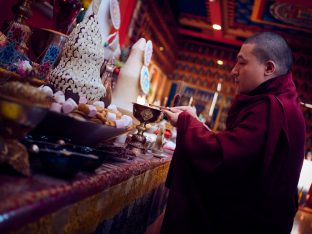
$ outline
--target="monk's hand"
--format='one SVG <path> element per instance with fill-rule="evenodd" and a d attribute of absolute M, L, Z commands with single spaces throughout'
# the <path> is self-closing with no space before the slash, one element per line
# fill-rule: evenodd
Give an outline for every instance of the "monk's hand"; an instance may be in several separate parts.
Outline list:
<path fill-rule="evenodd" d="M 198 118 L 196 113 L 196 109 L 195 107 L 187 106 L 178 106 L 173 108 L 181 111 L 185 111 L 191 115 L 192 116 L 196 118 L 197 120 Z M 171 109 L 173 109 L 172 107 Z"/>
<path fill-rule="evenodd" d="M 180 110 L 174 107 L 170 107 L 172 108 L 166 108 L 162 109 L 162 110 L 166 116 L 167 116 L 170 123 L 174 126 L 176 126 L 179 114 L 183 112 L 183 111 Z"/>

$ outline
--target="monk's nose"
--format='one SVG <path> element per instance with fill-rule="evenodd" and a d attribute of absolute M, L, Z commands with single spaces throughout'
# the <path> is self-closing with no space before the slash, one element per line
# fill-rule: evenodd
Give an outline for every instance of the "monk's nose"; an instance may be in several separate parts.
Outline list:
<path fill-rule="evenodd" d="M 232 78 L 234 78 L 238 76 L 238 70 L 236 64 L 231 71 L 230 75 L 231 75 Z"/>

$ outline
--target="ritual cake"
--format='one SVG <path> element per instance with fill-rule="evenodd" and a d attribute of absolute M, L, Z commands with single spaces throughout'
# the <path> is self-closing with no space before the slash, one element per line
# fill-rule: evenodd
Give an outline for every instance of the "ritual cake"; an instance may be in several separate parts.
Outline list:
<path fill-rule="evenodd" d="M 104 60 L 104 50 L 102 38 L 100 33 L 98 19 L 96 13 L 83 20 L 73 31 L 70 35 L 68 41 L 64 46 L 61 60 L 57 67 L 51 72 L 50 79 L 50 83 L 54 85 L 57 89 L 62 91 L 71 90 L 75 93 L 77 93 L 81 96 L 86 97 L 90 101 L 96 101 L 101 99 L 105 94 L 105 89 L 102 83 L 100 75 L 100 68 Z"/>
<path fill-rule="evenodd" d="M 118 31 L 120 24 L 120 15 L 118 1 L 114 0 L 105 1 L 103 0 L 94 0 L 90 5 L 82 22 L 79 23 L 69 36 L 69 39 L 63 49 L 61 60 L 57 67 L 51 72 L 49 80 L 51 84 L 55 86 L 56 90 L 62 91 L 65 93 L 68 89 L 77 94 L 81 97 L 85 97 L 89 103 L 103 99 L 106 94 L 106 90 L 101 79 L 101 68 L 105 59 L 109 56 L 105 50 L 104 46 L 108 44 L 109 37 L 108 35 L 111 28 L 111 23 Z M 118 51 L 119 45 L 119 38 L 117 33 L 113 45 L 116 57 L 119 53 Z M 105 53 L 107 54 L 105 58 Z"/>
<path fill-rule="evenodd" d="M 119 75 L 117 83 L 115 89 L 113 93 L 113 98 L 112 103 L 121 108 L 130 112 L 132 112 L 133 107 L 132 103 L 137 101 L 137 98 L 140 94 L 139 79 L 140 81 L 140 74 L 143 64 L 144 51 L 146 46 L 146 38 L 140 38 L 132 47 L 130 54 L 126 62 L 121 69 Z"/>

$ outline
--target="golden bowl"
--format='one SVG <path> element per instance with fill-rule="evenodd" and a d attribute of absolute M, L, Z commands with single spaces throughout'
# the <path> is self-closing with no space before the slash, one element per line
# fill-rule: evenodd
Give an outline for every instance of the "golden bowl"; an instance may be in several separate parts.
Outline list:
<path fill-rule="evenodd" d="M 47 112 L 48 108 L 39 107 L 30 105 L 25 103 L 19 102 L 18 101 L 0 96 L 0 131 L 1 135 L 5 138 L 9 138 L 20 139 L 23 137 L 41 121 Z"/>
<path fill-rule="evenodd" d="M 132 136 L 126 147 L 127 148 L 133 151 L 136 155 L 143 154 L 146 152 L 146 137 L 142 134 L 145 132 L 147 123 L 151 123 L 157 121 L 160 117 L 162 112 L 158 109 L 153 108 L 148 106 L 137 104 L 139 103 L 133 103 L 133 114 L 136 119 L 140 121 L 140 124 L 136 127 L 138 131 L 137 132 L 137 133 L 132 135 Z"/>
<path fill-rule="evenodd" d="M 136 119 L 145 124 L 154 122 L 160 117 L 161 113 L 162 112 L 158 109 L 136 103 L 133 103 L 133 114 Z"/>
<path fill-rule="evenodd" d="M 35 61 L 39 63 L 46 55 L 48 48 L 52 46 L 56 48 L 57 48 L 57 54 L 52 56 L 56 56 L 55 61 L 52 66 L 55 67 L 58 63 L 60 59 L 62 52 L 63 47 L 68 40 L 68 36 L 60 32 L 49 29 L 41 28 L 32 28 L 33 34 L 31 35 L 30 42 L 30 54 L 29 54 L 32 61 Z M 51 55 L 47 56 L 51 58 Z"/>

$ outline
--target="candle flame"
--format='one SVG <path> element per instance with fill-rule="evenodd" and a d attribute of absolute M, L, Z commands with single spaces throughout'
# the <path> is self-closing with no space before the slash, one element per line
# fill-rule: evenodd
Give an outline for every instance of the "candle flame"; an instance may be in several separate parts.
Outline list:
<path fill-rule="evenodd" d="M 140 94 L 137 99 L 137 103 L 143 105 L 145 104 L 146 100 L 146 99 L 145 95 L 140 96 Z"/>

